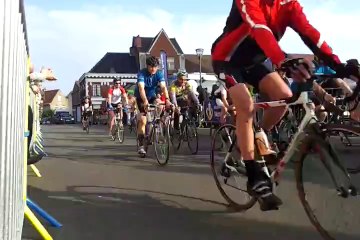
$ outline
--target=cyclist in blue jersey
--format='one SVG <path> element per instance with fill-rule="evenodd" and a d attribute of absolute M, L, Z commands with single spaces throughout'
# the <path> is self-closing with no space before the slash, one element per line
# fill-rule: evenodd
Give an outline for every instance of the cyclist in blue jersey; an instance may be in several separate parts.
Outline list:
<path fill-rule="evenodd" d="M 146 59 L 146 63 L 147 67 L 141 70 L 138 74 L 137 84 L 135 90 L 135 95 L 139 111 L 138 120 L 137 130 L 138 150 L 138 154 L 142 155 L 146 154 L 143 144 L 145 136 L 146 116 L 146 112 L 148 108 L 149 104 L 153 104 L 160 101 L 157 97 L 157 88 L 159 85 L 162 92 L 165 97 L 165 103 L 168 108 L 171 105 L 163 73 L 158 69 L 159 65 L 159 61 L 155 56 L 151 56 Z"/>

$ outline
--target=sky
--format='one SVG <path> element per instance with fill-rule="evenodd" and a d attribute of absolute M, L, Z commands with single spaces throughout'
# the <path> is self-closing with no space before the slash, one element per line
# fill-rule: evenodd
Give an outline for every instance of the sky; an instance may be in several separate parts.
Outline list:
<path fill-rule="evenodd" d="M 196 48 L 204 48 L 205 54 L 209 54 L 212 43 L 221 34 L 232 3 L 232 0 L 158 0 L 154 1 L 142 0 L 63 0 L 59 1 L 47 0 L 25 0 L 26 19 L 31 59 L 37 71 L 43 66 L 51 67 L 58 78 L 56 82 L 45 84 L 46 89 L 60 89 L 66 96 L 72 89 L 75 81 L 88 71 L 108 52 L 128 52 L 131 45 L 133 36 L 153 37 L 163 28 L 169 37 L 175 37 L 185 54 L 194 54 Z M 360 0 L 299 0 L 311 24 L 317 28 L 325 39 L 342 61 L 352 58 L 360 58 Z M 311 53 L 296 34 L 289 28 L 280 43 L 284 51 L 291 53 Z"/>

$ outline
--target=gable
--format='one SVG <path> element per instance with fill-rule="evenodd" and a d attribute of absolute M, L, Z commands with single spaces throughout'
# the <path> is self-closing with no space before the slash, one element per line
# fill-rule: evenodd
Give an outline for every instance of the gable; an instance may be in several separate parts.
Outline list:
<path fill-rule="evenodd" d="M 164 32 L 161 32 L 154 42 L 152 46 L 149 50 L 150 54 L 153 55 L 158 56 L 160 55 L 160 51 L 163 50 L 167 53 L 168 56 L 174 56 L 178 55 L 176 48 L 173 45 L 170 40 L 166 35 Z"/>
<path fill-rule="evenodd" d="M 159 54 L 161 50 L 162 50 L 166 51 L 168 55 L 176 55 L 180 54 L 180 53 L 173 43 L 174 42 L 176 41 L 174 38 L 172 42 L 171 40 L 167 35 L 163 29 L 161 29 L 161 30 L 154 39 L 152 45 L 148 51 L 149 52 L 152 54 L 154 53 L 157 55 Z M 176 44 L 178 47 L 177 41 Z"/>
<path fill-rule="evenodd" d="M 56 95 L 58 94 L 59 90 L 57 89 L 55 90 L 49 90 L 44 92 L 44 97 L 43 104 L 48 104 L 52 103 Z"/>

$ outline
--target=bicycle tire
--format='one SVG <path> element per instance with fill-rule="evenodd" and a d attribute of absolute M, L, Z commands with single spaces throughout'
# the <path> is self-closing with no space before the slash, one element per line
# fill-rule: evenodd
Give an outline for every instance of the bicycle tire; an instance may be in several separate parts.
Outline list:
<path fill-rule="evenodd" d="M 123 143 L 124 141 L 124 129 L 121 129 L 120 126 L 117 126 L 117 138 L 120 143 Z"/>
<path fill-rule="evenodd" d="M 299 147 L 298 153 L 296 154 L 297 158 L 295 162 L 295 167 L 294 172 L 295 170 L 296 185 L 300 201 L 311 223 L 319 233 L 323 239 L 328 240 L 335 240 L 335 238 L 331 236 L 329 232 L 323 227 L 317 218 L 309 203 L 308 202 L 304 188 L 303 177 L 303 169 L 305 173 L 307 171 L 304 167 L 304 161 L 307 155 L 313 151 L 320 153 L 320 159 L 327 158 L 325 153 L 329 147 L 330 144 L 325 141 L 324 138 L 313 134 L 306 136 L 302 141 Z"/>
<path fill-rule="evenodd" d="M 217 129 L 213 136 L 211 146 L 211 152 L 210 156 L 211 160 L 211 168 L 216 185 L 218 189 L 223 197 L 227 202 L 232 209 L 239 211 L 243 211 L 247 210 L 251 208 L 255 205 L 257 201 L 255 197 L 251 197 L 248 202 L 244 204 L 240 204 L 235 201 L 229 196 L 228 195 L 222 187 L 217 175 L 215 167 L 214 152 L 216 149 L 216 138 L 222 130 L 222 129 L 227 128 L 232 128 L 234 131 L 236 128 L 234 125 L 230 124 L 225 124 L 223 125 Z"/>
<path fill-rule="evenodd" d="M 112 134 L 111 137 L 112 141 L 115 141 L 116 139 L 117 129 L 116 125 L 114 125 L 112 130 L 111 133 Z"/>
<path fill-rule="evenodd" d="M 198 152 L 198 147 L 199 143 L 198 136 L 197 128 L 193 122 L 187 122 L 190 123 L 186 125 L 185 130 L 186 130 L 185 132 L 187 140 L 187 143 L 190 151 L 192 155 L 196 155 Z M 195 149 L 192 148 L 189 140 L 189 127 L 193 128 L 195 133 L 196 143 Z"/>
<path fill-rule="evenodd" d="M 345 132 L 349 134 L 353 134 L 359 137 L 360 137 L 360 127 L 341 124 L 328 123 L 324 127 L 323 133 L 328 134 L 331 132 L 340 132 L 344 133 Z M 357 165 L 357 166 L 349 168 L 348 166 L 347 171 L 351 174 L 355 174 L 360 173 L 360 160 Z"/>
<path fill-rule="evenodd" d="M 170 155 L 170 137 L 169 128 L 169 124 L 167 123 L 162 122 L 162 124 L 164 127 L 164 129 L 159 130 L 161 131 L 165 131 L 164 137 L 164 141 L 168 142 L 167 143 L 166 150 L 165 148 L 166 154 L 165 161 L 160 161 L 160 159 L 159 154 L 157 149 L 159 137 L 157 133 L 156 128 L 160 127 L 161 129 L 161 124 L 157 124 L 157 125 L 155 128 L 153 135 L 153 140 L 154 150 L 156 158 L 157 161 L 160 166 L 164 166 L 168 163 Z"/>
<path fill-rule="evenodd" d="M 87 122 L 86 129 L 86 133 L 89 134 L 89 124 Z"/>

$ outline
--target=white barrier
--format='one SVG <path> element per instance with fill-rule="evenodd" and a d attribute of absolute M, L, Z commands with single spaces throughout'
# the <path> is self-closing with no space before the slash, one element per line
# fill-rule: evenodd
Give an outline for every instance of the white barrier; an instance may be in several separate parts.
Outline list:
<path fill-rule="evenodd" d="M 21 236 L 24 216 L 25 198 L 24 200 L 26 186 L 24 158 L 26 156 L 24 138 L 26 120 L 25 97 L 28 51 L 24 6 L 23 5 L 23 0 L 1 0 L 0 3 L 0 240 L 20 240 Z"/>

